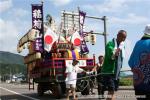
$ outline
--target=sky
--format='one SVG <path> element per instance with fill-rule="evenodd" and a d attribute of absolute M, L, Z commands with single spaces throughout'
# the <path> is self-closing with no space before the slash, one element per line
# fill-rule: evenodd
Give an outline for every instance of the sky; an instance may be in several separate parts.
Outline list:
<path fill-rule="evenodd" d="M 60 18 L 61 12 L 61 11 L 65 10 L 66 11 L 77 11 L 77 7 L 80 7 L 80 10 L 84 11 L 87 15 L 101 17 L 106 16 L 107 18 L 106 24 L 107 26 L 108 41 L 109 41 L 113 38 L 116 37 L 117 32 L 122 29 L 126 30 L 127 32 L 127 38 L 125 43 L 126 45 L 126 57 L 124 61 L 123 68 L 124 69 L 129 69 L 128 64 L 128 60 L 135 44 L 142 36 L 143 35 L 143 31 L 146 25 L 150 23 L 150 1 L 148 0 L 43 0 L 44 2 L 44 15 L 45 17 L 48 13 L 49 14 L 56 20 L 56 24 L 59 25 L 61 17 Z M 20 38 L 30 29 L 32 24 L 31 19 L 32 21 L 31 14 L 31 4 L 37 4 L 41 2 L 41 0 L 0 0 L 0 51 L 8 51 L 13 53 L 17 53 L 17 44 Z M 89 50 L 90 48 L 90 55 L 95 54 L 96 54 L 96 57 L 101 54 L 105 55 L 104 54 L 104 40 L 103 36 L 99 35 L 97 35 L 97 40 L 95 45 L 94 46 L 89 43 L 88 44 Z M 97 20 L 85 19 L 85 24 L 87 25 L 86 29 L 90 31 L 91 30 L 102 33 L 103 31 L 103 21 Z M 27 55 L 26 50 L 20 55 Z"/>

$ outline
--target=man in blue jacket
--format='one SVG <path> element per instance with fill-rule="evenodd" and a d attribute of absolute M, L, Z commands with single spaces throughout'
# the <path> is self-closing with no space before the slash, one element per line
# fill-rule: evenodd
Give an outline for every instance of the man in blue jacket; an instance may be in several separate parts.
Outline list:
<path fill-rule="evenodd" d="M 144 35 L 136 44 L 130 57 L 129 62 L 128 62 L 130 67 L 131 67 L 133 74 L 133 80 L 134 84 L 135 94 L 138 100 L 150 100 L 150 24 L 146 26 L 144 31 Z"/>

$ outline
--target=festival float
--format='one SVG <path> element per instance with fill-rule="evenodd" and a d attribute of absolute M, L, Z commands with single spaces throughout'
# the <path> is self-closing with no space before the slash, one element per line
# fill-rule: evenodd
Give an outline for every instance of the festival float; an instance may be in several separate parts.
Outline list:
<path fill-rule="evenodd" d="M 52 93 L 56 98 L 60 98 L 63 94 L 65 94 L 66 89 L 65 80 L 66 76 L 65 71 L 67 65 L 68 67 L 71 63 L 72 65 L 72 60 L 75 59 L 79 60 L 79 66 L 84 69 L 84 70 L 89 71 L 95 66 L 95 57 L 93 53 L 93 57 L 89 57 L 89 49 L 86 42 L 91 42 L 93 46 L 94 45 L 96 41 L 96 34 L 99 34 L 92 31 L 88 32 L 85 31 L 84 26 L 84 22 L 86 18 L 89 18 L 96 19 L 104 21 L 104 31 L 101 35 L 105 36 L 104 40 L 106 41 L 106 23 L 105 25 L 106 17 L 101 18 L 97 17 L 87 16 L 85 12 L 81 11 L 78 7 L 78 13 L 62 11 L 61 14 L 61 21 L 60 25 L 57 26 L 54 20 L 51 15 L 48 14 L 46 17 L 46 21 L 43 20 L 43 3 L 41 4 L 32 4 L 32 27 L 19 41 L 17 47 L 17 51 L 20 53 L 23 49 L 27 48 L 28 49 L 28 53 L 24 58 L 24 63 L 26 64 L 27 68 L 29 86 L 29 90 L 34 89 L 34 83 L 38 84 L 37 88 L 37 92 L 39 96 L 42 96 L 46 91 L 50 90 Z M 89 90 L 88 86 L 87 88 L 81 91 L 79 91 L 83 94 L 88 94 Z M 81 75 L 79 75 L 78 78 L 82 79 Z M 79 83 L 78 81 L 77 84 Z"/>

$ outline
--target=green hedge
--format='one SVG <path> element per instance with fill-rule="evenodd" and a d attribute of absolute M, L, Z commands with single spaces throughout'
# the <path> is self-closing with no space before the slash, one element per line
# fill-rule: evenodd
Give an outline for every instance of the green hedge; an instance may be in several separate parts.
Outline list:
<path fill-rule="evenodd" d="M 121 86 L 132 86 L 133 84 L 133 79 L 131 78 L 121 78 L 119 84 Z"/>

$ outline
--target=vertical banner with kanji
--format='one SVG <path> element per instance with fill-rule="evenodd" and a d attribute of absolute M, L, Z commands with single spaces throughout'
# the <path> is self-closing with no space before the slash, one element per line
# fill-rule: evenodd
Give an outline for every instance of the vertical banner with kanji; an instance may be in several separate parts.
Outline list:
<path fill-rule="evenodd" d="M 83 32 L 83 28 L 85 19 L 86 13 L 84 12 L 79 10 L 79 20 L 80 30 L 82 30 Z"/>
<path fill-rule="evenodd" d="M 36 51 L 42 52 L 43 50 L 43 41 L 42 43 L 43 39 L 42 41 L 44 32 L 43 29 L 43 5 L 41 4 L 32 4 L 32 28 L 37 30 L 36 33 L 37 31 L 37 36 L 38 36 L 36 40 L 35 41 L 35 48 L 34 46 L 35 50 Z"/>
<path fill-rule="evenodd" d="M 84 39 L 83 31 L 83 28 L 86 14 L 85 12 L 79 10 L 79 26 L 80 24 L 79 28 L 80 34 Z M 86 42 L 83 38 L 83 40 L 80 47 L 81 49 L 81 53 L 84 54 L 88 54 L 89 52 L 89 50 L 86 44 Z"/>

